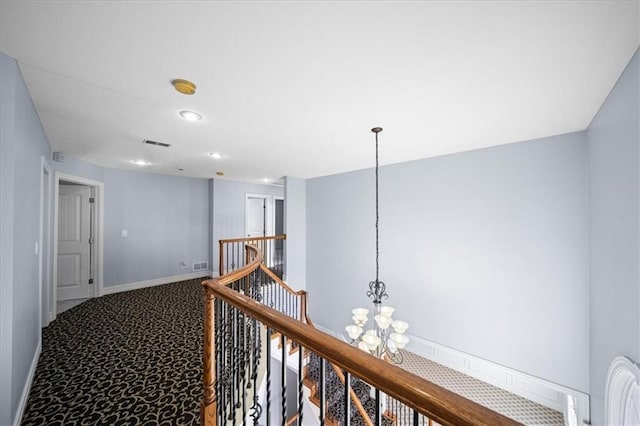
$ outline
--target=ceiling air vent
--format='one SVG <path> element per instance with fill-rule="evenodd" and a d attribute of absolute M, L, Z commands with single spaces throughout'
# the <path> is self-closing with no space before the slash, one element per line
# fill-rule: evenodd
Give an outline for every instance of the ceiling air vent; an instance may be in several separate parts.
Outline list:
<path fill-rule="evenodd" d="M 153 145 L 167 148 L 170 147 L 170 144 L 149 140 L 144 140 L 143 143 L 151 145 Z"/>

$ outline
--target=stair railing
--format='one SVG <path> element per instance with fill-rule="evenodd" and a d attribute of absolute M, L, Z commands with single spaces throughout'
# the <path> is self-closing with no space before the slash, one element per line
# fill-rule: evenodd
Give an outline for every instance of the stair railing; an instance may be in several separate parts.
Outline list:
<path fill-rule="evenodd" d="M 201 409 L 203 425 L 242 424 L 251 416 L 254 424 L 269 422 L 277 402 L 283 425 L 291 418 L 287 405 L 295 408 L 296 423 L 303 424 L 303 350 L 298 351 L 297 399 L 287 402 L 287 385 L 286 350 L 289 340 L 321 358 L 319 423 L 326 424 L 324 362 L 331 362 L 344 373 L 344 399 L 341 423 L 347 425 L 351 422 L 352 395 L 351 390 L 352 377 L 358 378 L 372 387 L 375 393 L 375 425 L 381 424 L 381 403 L 386 398 L 391 398 L 411 410 L 411 424 L 425 424 L 425 420 L 433 420 L 443 425 L 517 425 L 515 421 L 358 349 L 307 324 L 262 303 L 263 295 L 261 277 L 266 272 L 260 267 L 262 255 L 255 247 L 249 247 L 247 257 L 248 263 L 242 268 L 224 276 L 203 282 L 205 293 L 204 379 L 204 394 Z M 279 334 L 283 362 L 279 372 L 281 388 L 280 395 L 273 395 L 271 384 L 277 379 L 272 371 L 271 362 L 266 362 L 266 401 L 259 403 L 257 395 L 257 369 L 261 354 L 260 339 L 262 326 L 266 327 L 266 341 L 270 343 L 273 333 Z M 247 389 L 253 386 L 253 400 L 246 401 Z M 271 344 L 266 344 L 266 359 L 271 360 Z"/>
<path fill-rule="evenodd" d="M 264 264 L 282 279 L 285 269 L 285 261 L 286 235 L 274 235 L 276 236 L 254 237 L 227 239 L 219 239 L 219 276 L 220 276 L 241 268 L 249 263 L 245 255 L 245 247 L 247 244 L 257 247 L 263 254 Z"/>

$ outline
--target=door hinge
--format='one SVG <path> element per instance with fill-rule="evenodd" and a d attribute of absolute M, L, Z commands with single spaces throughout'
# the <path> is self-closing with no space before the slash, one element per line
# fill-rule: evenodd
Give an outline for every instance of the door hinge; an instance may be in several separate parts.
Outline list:
<path fill-rule="evenodd" d="M 91 237 L 89 239 L 89 244 L 94 244 L 94 239 L 95 238 Z"/>
<path fill-rule="evenodd" d="M 88 283 L 91 284 L 93 284 L 94 283 L 94 279 L 92 278 L 90 278 Z"/>
<path fill-rule="evenodd" d="M 93 203 L 95 202 L 95 198 L 94 197 L 90 197 L 89 199 L 89 203 Z"/>

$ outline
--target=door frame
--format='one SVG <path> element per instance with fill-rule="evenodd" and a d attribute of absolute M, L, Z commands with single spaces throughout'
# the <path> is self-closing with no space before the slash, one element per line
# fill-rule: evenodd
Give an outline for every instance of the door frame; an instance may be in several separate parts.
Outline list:
<path fill-rule="evenodd" d="M 49 324 L 50 318 L 50 309 L 48 308 L 44 312 L 45 305 L 50 305 L 51 291 L 51 251 L 52 243 L 51 238 L 52 232 L 51 211 L 52 183 L 53 179 L 52 170 L 45 157 L 41 156 L 40 202 L 40 217 L 38 257 L 38 281 L 40 289 L 39 304 L 39 322 L 41 327 L 45 327 Z"/>
<path fill-rule="evenodd" d="M 284 201 L 285 199 L 284 195 L 261 194 L 255 193 L 245 193 L 244 216 L 244 232 L 243 236 L 246 236 L 248 232 L 247 225 L 248 219 L 247 212 L 248 214 L 247 204 L 249 198 L 261 198 L 265 200 L 265 224 L 266 222 L 265 236 L 270 236 L 275 235 L 276 226 L 275 225 L 276 216 L 275 212 L 276 206 L 275 200 L 280 200 Z"/>
<path fill-rule="evenodd" d="M 104 183 L 90 179 L 59 172 L 55 172 L 54 201 L 54 215 L 53 228 L 54 232 L 53 241 L 53 259 L 52 299 L 49 309 L 51 320 L 56 319 L 57 303 L 57 269 L 58 247 L 59 191 L 60 181 L 67 181 L 76 184 L 89 186 L 93 188 L 95 201 L 94 205 L 95 219 L 94 233 L 96 241 L 95 247 L 94 268 L 95 272 L 94 277 L 94 285 L 91 297 L 99 297 L 103 295 L 103 253 L 104 231 Z"/>

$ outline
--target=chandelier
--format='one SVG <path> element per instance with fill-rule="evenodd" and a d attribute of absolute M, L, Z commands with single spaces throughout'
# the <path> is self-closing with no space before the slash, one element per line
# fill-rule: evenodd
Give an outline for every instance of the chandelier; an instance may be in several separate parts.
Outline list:
<path fill-rule="evenodd" d="M 382 306 L 382 300 L 388 298 L 385 283 L 379 280 L 379 195 L 378 134 L 382 131 L 382 127 L 375 127 L 370 130 L 375 133 L 376 151 L 375 179 L 376 185 L 375 195 L 376 217 L 375 227 L 376 231 L 376 273 L 375 280 L 369 283 L 369 289 L 366 294 L 373 301 L 373 328 L 365 329 L 368 320 L 369 310 L 365 308 L 357 308 L 352 310 L 354 324 L 349 325 L 345 328 L 353 344 L 362 350 L 380 358 L 388 359 L 395 363 L 401 363 L 403 359 L 402 353 L 399 351 L 409 342 L 409 338 L 404 334 L 409 326 L 408 322 L 393 319 L 394 307 Z"/>

